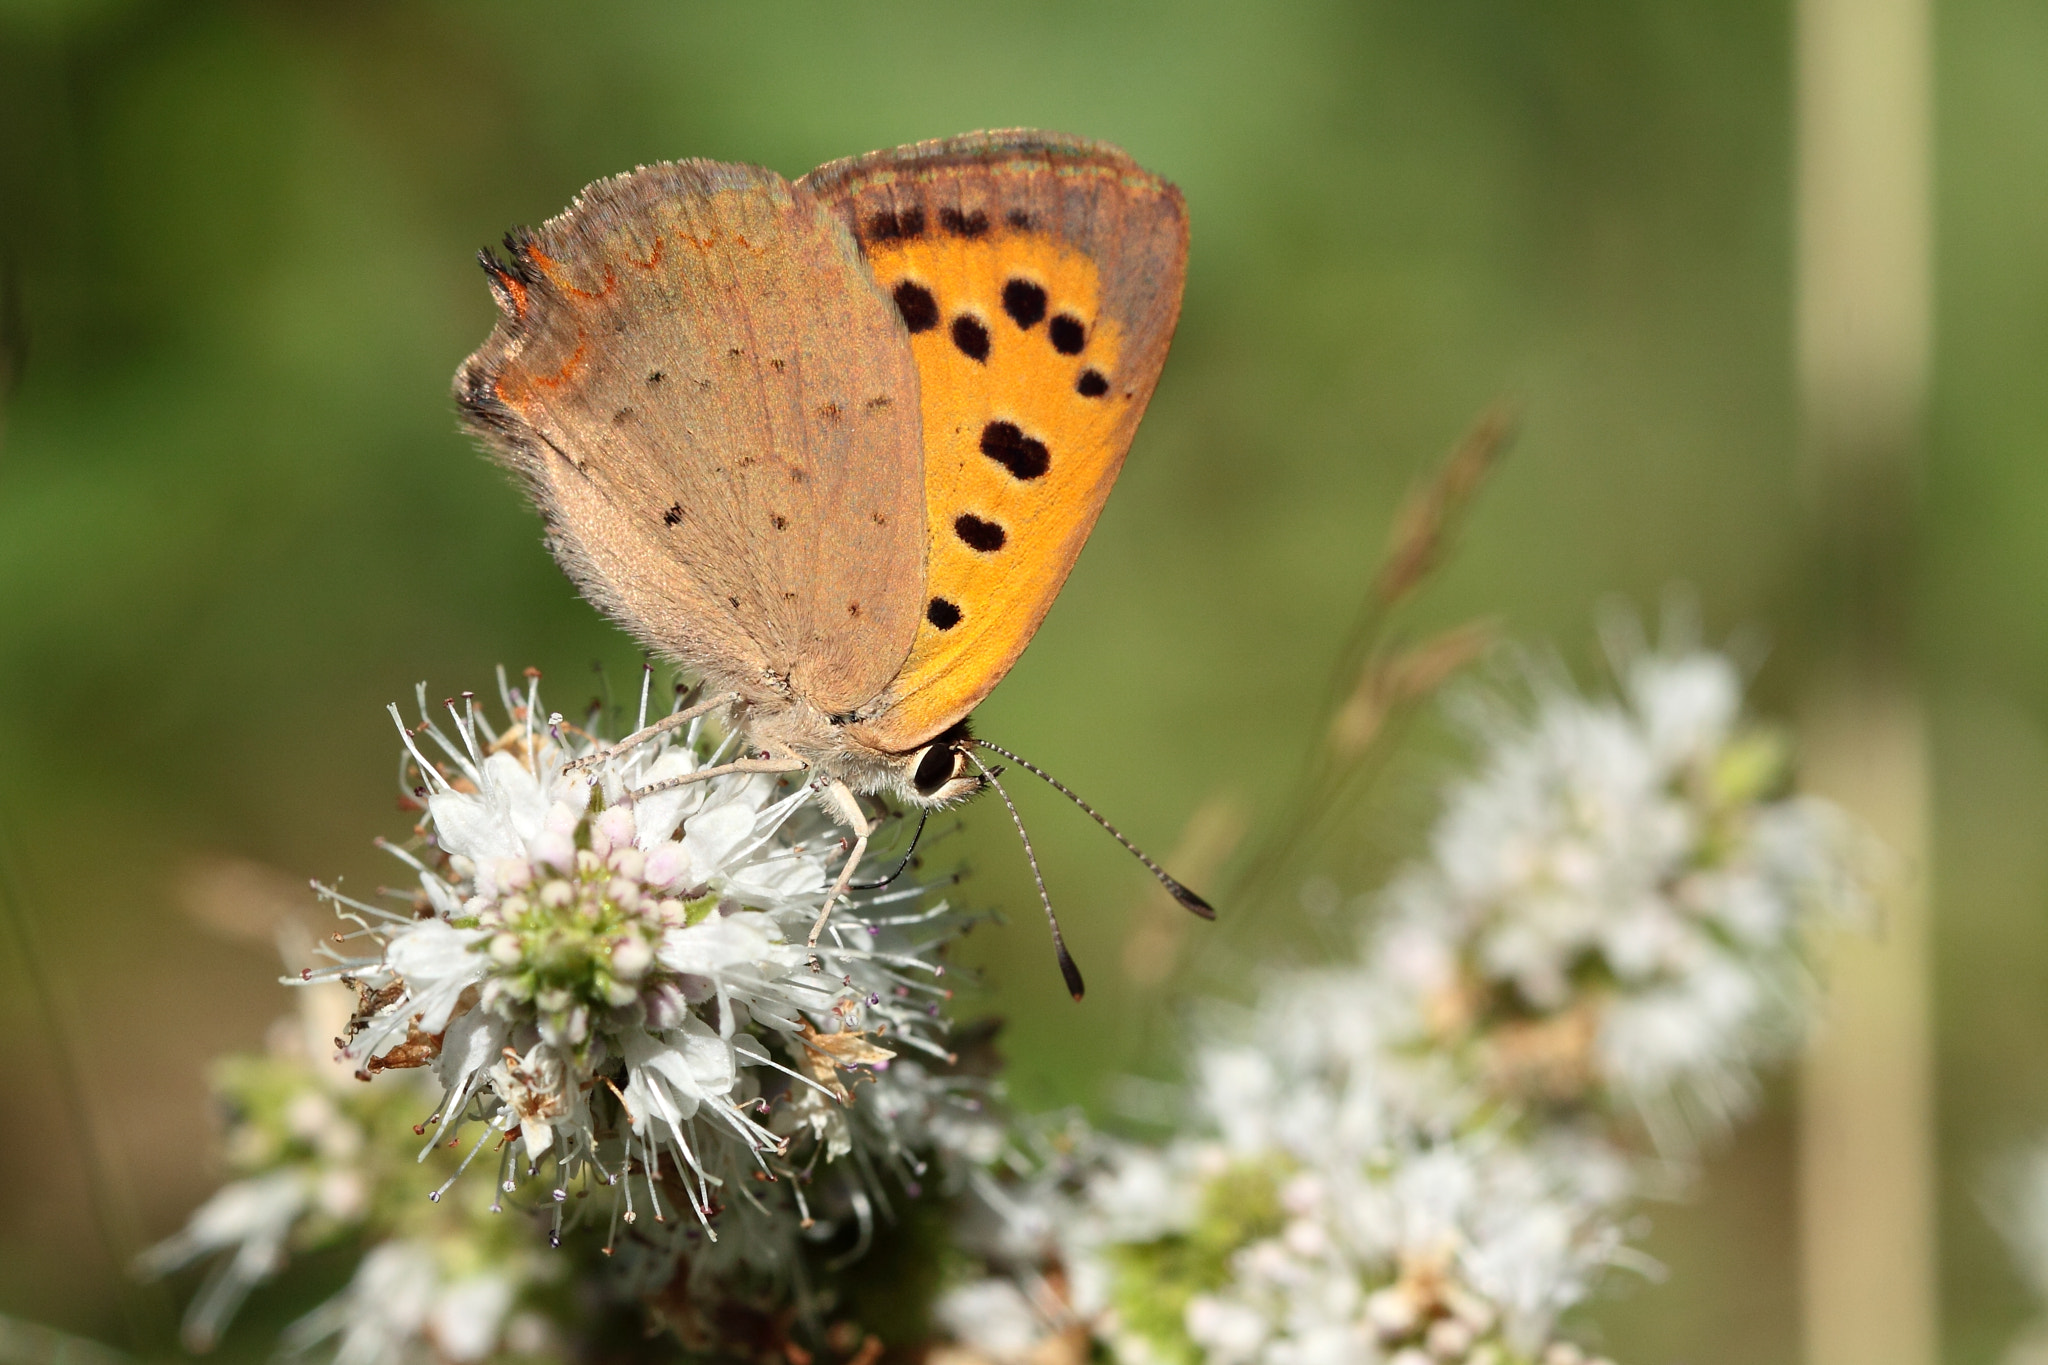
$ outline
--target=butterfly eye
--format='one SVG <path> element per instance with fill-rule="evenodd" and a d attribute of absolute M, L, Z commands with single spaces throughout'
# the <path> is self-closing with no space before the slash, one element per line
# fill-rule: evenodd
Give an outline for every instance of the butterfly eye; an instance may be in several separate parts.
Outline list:
<path fill-rule="evenodd" d="M 959 752 L 949 745 L 933 744 L 925 750 L 912 776 L 912 784 L 918 794 L 928 797 L 935 795 L 957 772 L 960 765 Z"/>

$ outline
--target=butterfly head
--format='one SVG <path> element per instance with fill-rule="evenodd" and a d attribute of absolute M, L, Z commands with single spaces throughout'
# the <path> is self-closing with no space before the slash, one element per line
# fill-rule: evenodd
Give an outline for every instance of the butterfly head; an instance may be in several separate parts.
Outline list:
<path fill-rule="evenodd" d="M 985 780 L 967 758 L 967 750 L 974 744 L 965 720 L 950 727 L 924 746 L 892 760 L 898 793 L 908 801 L 921 807 L 942 808 L 967 799 L 984 788 Z"/>

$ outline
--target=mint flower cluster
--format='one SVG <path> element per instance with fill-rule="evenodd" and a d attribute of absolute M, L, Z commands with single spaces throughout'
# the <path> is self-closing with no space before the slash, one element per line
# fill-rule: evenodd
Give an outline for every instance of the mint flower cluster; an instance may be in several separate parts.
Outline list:
<path fill-rule="evenodd" d="M 350 1227 L 375 1243 L 348 1295 L 301 1325 L 300 1345 L 333 1336 L 342 1359 L 483 1359 L 508 1349 L 518 1301 L 544 1275 L 525 1259 L 586 1229 L 619 1295 L 669 1302 L 665 1320 L 686 1339 L 737 1313 L 772 1319 L 783 1303 L 823 1314 L 835 1307 L 810 1262 L 870 1242 L 895 1209 L 1001 1146 L 982 1078 L 966 1074 L 947 1044 L 944 949 L 968 922 L 910 873 L 842 900 L 815 954 L 803 946 L 843 847 L 805 788 L 757 775 L 728 775 L 637 798 L 636 791 L 717 763 L 731 748 L 698 724 L 624 752 L 542 708 L 536 679 L 516 692 L 499 680 L 506 720 L 494 727 L 469 695 L 401 730 L 406 798 L 421 816 L 412 840 L 387 847 L 413 871 L 415 888 L 382 905 L 320 887 L 347 924 L 329 963 L 290 979 L 310 989 L 341 982 L 357 994 L 331 1069 L 361 1096 L 403 1096 L 350 1109 L 354 1149 L 386 1153 L 356 1184 L 407 1193 L 408 1217 L 391 1217 L 387 1202 L 357 1212 Z M 329 1177 L 278 1150 L 149 1258 L 153 1270 L 227 1250 L 231 1269 L 195 1304 L 190 1339 L 210 1342 L 247 1287 L 274 1271 L 336 1200 Z M 426 1285 L 442 1283 L 493 1325 L 456 1348 Z M 482 1254 L 475 1221 L 522 1229 L 525 1214 L 546 1227 L 512 1239 L 517 1252 Z M 486 1294 L 463 1267 L 519 1265 Z M 418 1148 L 402 1181 L 387 1151 L 399 1139 Z M 351 1103 L 316 1087 L 320 1104 Z"/>
<path fill-rule="evenodd" d="M 285 1345 L 297 1351 L 331 1344 L 340 1365 L 399 1360 L 478 1361 L 501 1352 L 546 1356 L 559 1341 L 560 1290 L 566 1271 L 523 1219 L 491 1217 L 483 1187 L 435 1205 L 427 1199 L 452 1162 L 415 1160 L 413 1118 L 430 1098 L 420 1087 L 399 1082 L 363 1087 L 329 1060 L 318 1007 L 276 1025 L 265 1053 L 230 1057 L 216 1068 L 215 1090 L 229 1117 L 224 1154 L 235 1177 L 200 1207 L 182 1231 L 144 1254 L 140 1269 L 159 1276 L 204 1259 L 211 1267 L 185 1318 L 183 1338 L 191 1351 L 210 1350 L 252 1289 L 282 1271 L 292 1255 L 372 1242 L 350 1285 L 287 1329 Z"/>

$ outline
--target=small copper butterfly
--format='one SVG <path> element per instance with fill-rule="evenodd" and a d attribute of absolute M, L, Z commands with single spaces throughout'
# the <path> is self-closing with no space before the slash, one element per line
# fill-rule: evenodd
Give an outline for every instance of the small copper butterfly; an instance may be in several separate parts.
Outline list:
<path fill-rule="evenodd" d="M 1158 379 L 1179 312 L 1188 237 L 1182 194 L 1111 145 L 1023 129 L 973 134 L 832 162 L 793 182 L 760 167 L 695 160 L 654 165 L 589 185 L 563 215 L 506 238 L 509 260 L 482 253 L 501 320 L 454 380 L 466 422 L 523 481 L 544 517 L 551 550 L 587 596 L 649 646 L 702 677 L 707 697 L 623 745 L 713 708 L 726 708 L 751 752 L 687 781 L 730 771 L 810 774 L 827 808 L 856 835 L 810 940 L 814 943 L 864 851 L 872 826 L 855 793 L 886 793 L 929 810 L 999 783 L 973 752 L 983 747 L 1052 780 L 1014 755 L 969 736 L 967 720 L 1031 640 L 1096 521 Z M 1209 907 L 1138 853 L 1184 905 L 1207 916 Z M 1062 945 L 1061 965 L 1077 998 L 1082 981 Z"/>

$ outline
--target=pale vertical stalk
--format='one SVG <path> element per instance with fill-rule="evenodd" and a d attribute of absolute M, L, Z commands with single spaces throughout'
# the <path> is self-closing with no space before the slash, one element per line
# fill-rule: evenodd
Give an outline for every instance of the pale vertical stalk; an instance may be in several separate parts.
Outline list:
<path fill-rule="evenodd" d="M 1800 1134 L 1800 1175 L 1806 1357 L 1810 1365 L 1930 1365 L 1938 1359 L 1927 915 L 1925 756 L 1920 708 L 1907 688 L 1886 685 L 1859 692 L 1837 679 L 1838 686 L 1817 685 L 1804 715 L 1808 786 L 1849 806 L 1905 857 L 1882 902 L 1882 919 L 1874 939 L 1839 938 L 1828 957 L 1829 1018 L 1804 1066 Z"/>
<path fill-rule="evenodd" d="M 1797 0 L 1798 242 L 1797 364 L 1815 574 L 1814 658 L 1804 706 L 1807 785 L 1860 814 L 1899 856 L 1876 937 L 1836 943 L 1828 959 L 1832 1021 L 1806 1064 L 1802 1093 L 1800 1175 L 1806 1356 L 1811 1365 L 1930 1365 L 1937 1359 L 1929 978 L 1927 765 L 1922 714 L 1911 674 L 1913 499 L 1930 352 L 1929 0 Z"/>

